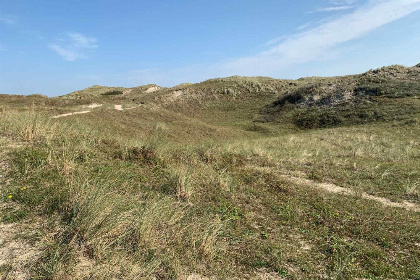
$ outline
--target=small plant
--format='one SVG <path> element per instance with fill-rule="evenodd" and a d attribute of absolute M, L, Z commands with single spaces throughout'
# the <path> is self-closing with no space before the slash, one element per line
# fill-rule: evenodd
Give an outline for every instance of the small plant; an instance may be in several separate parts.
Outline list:
<path fill-rule="evenodd" d="M 178 200 L 183 201 L 189 202 L 192 192 L 191 175 L 189 170 L 185 167 L 179 167 L 181 168 L 176 168 L 172 179 L 176 187 L 176 196 Z"/>
<path fill-rule="evenodd" d="M 261 232 L 260 235 L 262 239 L 268 239 L 269 238 L 269 234 L 266 232 Z"/>
<path fill-rule="evenodd" d="M 228 203 L 224 203 L 219 207 L 219 211 L 221 215 L 221 219 L 223 220 L 230 221 L 236 221 L 241 219 L 244 218 L 244 214 L 242 210 L 236 206 L 233 205 Z"/>
<path fill-rule="evenodd" d="M 116 155 L 119 159 L 124 160 L 143 163 L 148 164 L 154 164 L 158 162 L 159 158 L 156 152 L 156 150 L 151 147 L 142 146 L 140 147 L 125 148 L 120 148 L 120 149 L 116 154 Z"/>

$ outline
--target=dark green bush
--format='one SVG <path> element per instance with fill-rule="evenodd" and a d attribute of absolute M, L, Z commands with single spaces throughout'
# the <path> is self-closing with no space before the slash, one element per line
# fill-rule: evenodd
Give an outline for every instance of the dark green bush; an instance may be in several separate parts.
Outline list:
<path fill-rule="evenodd" d="M 121 91 L 109 91 L 111 92 L 107 92 L 100 95 L 106 96 L 121 95 L 124 93 Z"/>

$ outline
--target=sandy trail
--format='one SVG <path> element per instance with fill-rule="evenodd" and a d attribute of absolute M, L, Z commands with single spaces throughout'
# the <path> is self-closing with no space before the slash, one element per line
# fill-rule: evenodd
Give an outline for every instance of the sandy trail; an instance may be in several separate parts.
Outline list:
<path fill-rule="evenodd" d="M 92 112 L 92 110 L 83 110 L 85 111 L 80 111 L 58 115 L 51 117 L 55 119 L 69 116 L 74 115 L 80 114 L 84 114 Z M 103 106 L 103 104 L 100 104 L 95 103 L 85 106 L 85 108 L 93 109 L 96 108 Z"/>
<path fill-rule="evenodd" d="M 93 111 L 79 111 L 77 112 L 69 113 L 57 115 L 52 117 L 53 118 L 55 119 L 64 117 L 74 115 L 80 114 L 84 114 L 92 112 Z"/>
<path fill-rule="evenodd" d="M 91 113 L 94 110 L 85 110 L 83 111 L 79 111 L 68 113 L 52 116 L 53 119 L 55 119 L 70 116 L 72 115 L 83 114 Z M 114 109 L 120 111 L 129 110 L 137 108 L 141 106 L 141 105 L 125 108 L 122 107 L 122 105 L 114 105 Z M 89 105 L 85 106 L 85 108 L 93 109 L 96 108 L 101 107 L 104 105 L 102 104 L 97 104 L 96 103 Z"/>
<path fill-rule="evenodd" d="M 104 104 L 98 104 L 94 103 L 85 107 L 93 109 L 96 108 L 100 107 Z"/>
<path fill-rule="evenodd" d="M 341 187 L 331 183 L 319 183 L 308 179 L 300 178 L 288 175 L 281 175 L 281 177 L 285 179 L 301 185 L 306 185 L 320 189 L 331 193 L 342 194 L 350 196 L 359 196 L 364 199 L 372 200 L 380 203 L 384 206 L 389 207 L 394 207 L 401 208 L 412 211 L 416 212 L 420 212 L 420 206 L 414 203 L 406 201 L 400 203 L 398 202 L 394 202 L 386 198 L 376 196 L 368 194 L 364 192 L 357 192 L 353 190 L 347 188 Z"/>
<path fill-rule="evenodd" d="M 91 110 L 86 110 L 82 111 L 77 111 L 75 112 L 62 114 L 51 117 L 55 119 L 69 116 L 73 115 L 91 113 L 93 111 Z M 129 110 L 137 108 L 138 106 L 126 108 L 124 109 L 123 110 L 122 105 L 114 105 L 115 110 L 121 111 L 125 110 Z M 94 103 L 85 107 L 92 109 L 97 108 L 103 106 L 103 104 L 98 104 Z"/>
<path fill-rule="evenodd" d="M 328 183 L 318 182 L 284 173 L 277 169 L 276 175 L 294 184 L 300 185 L 307 186 L 325 191 L 330 193 L 339 194 L 350 196 L 354 196 L 369 200 L 375 201 L 380 203 L 386 207 L 391 207 L 402 208 L 409 211 L 420 212 L 420 205 L 416 203 L 406 201 L 398 202 L 394 202 L 386 198 L 368 194 L 369 193 L 356 191 L 348 188 L 341 187 L 332 183 Z M 249 166 L 252 168 L 256 169 L 272 171 L 269 167 L 263 167 Z M 304 174 L 301 175 L 304 176 Z"/>

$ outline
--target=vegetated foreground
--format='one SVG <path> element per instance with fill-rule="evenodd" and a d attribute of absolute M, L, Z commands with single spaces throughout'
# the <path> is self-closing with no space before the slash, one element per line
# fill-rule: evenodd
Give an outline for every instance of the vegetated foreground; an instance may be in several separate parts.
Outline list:
<path fill-rule="evenodd" d="M 130 88 L 115 88 L 96 86 L 59 97 L 0 95 L 0 192 L 0 274 L 5 279 L 420 279 L 420 148 L 420 65 L 413 67 L 391 66 L 352 76 L 328 78 L 307 78 L 296 80 L 235 77 L 210 80 L 197 84 L 183 84 L 173 88 L 163 88 L 153 85 Z"/>

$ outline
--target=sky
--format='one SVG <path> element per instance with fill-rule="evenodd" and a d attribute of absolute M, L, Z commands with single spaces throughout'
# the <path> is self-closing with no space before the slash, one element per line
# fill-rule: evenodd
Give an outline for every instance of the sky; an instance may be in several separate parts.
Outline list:
<path fill-rule="evenodd" d="M 227 0 L 121 0 L 117 1 L 105 0 L 0 0 L 0 93 L 19 94 L 32 94 L 37 93 L 53 96 L 61 95 L 94 85 L 133 87 L 152 83 L 167 87 L 186 82 L 199 82 L 212 78 L 237 75 L 246 76 L 267 76 L 275 78 L 293 79 L 308 76 L 334 76 L 360 73 L 386 65 L 399 64 L 410 66 L 420 63 L 420 0 Z"/>

